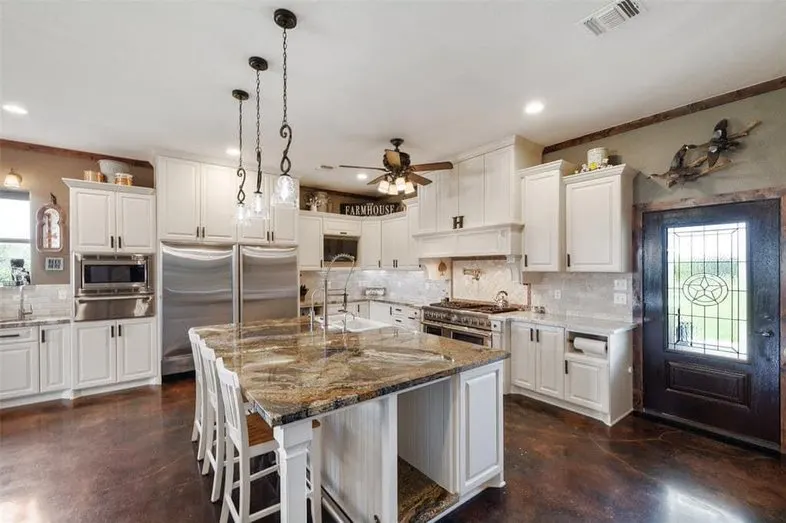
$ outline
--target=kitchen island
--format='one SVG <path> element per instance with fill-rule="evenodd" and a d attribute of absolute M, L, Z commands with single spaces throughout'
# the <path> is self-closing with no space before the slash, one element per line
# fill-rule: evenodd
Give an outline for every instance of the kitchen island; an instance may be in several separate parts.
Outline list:
<path fill-rule="evenodd" d="M 230 370 L 237 372 L 244 394 L 273 429 L 279 445 L 282 522 L 306 522 L 306 451 L 311 439 L 311 419 L 322 421 L 322 484 L 329 497 L 352 521 L 430 521 L 438 519 L 486 488 L 504 486 L 503 465 L 502 364 L 508 354 L 436 336 L 389 327 L 358 333 L 325 332 L 319 325 L 312 328 L 307 317 L 254 323 L 197 328 L 197 333 Z"/>

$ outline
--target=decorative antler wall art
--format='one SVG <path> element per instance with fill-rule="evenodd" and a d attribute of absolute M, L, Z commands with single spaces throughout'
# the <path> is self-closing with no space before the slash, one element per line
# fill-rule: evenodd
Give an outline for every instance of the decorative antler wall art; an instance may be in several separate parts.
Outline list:
<path fill-rule="evenodd" d="M 728 153 L 735 151 L 741 144 L 738 140 L 749 135 L 750 131 L 762 122 L 755 121 L 746 126 L 743 130 L 732 134 L 728 134 L 728 119 L 722 119 L 715 127 L 711 139 L 707 142 L 699 145 L 687 144 L 682 146 L 673 157 L 669 170 L 663 173 L 649 175 L 648 178 L 653 179 L 668 188 L 678 184 L 682 185 L 686 182 L 694 181 L 731 165 L 732 160 L 727 157 Z M 693 159 L 687 159 L 692 150 L 701 154 Z M 705 163 L 708 164 L 702 168 Z"/>

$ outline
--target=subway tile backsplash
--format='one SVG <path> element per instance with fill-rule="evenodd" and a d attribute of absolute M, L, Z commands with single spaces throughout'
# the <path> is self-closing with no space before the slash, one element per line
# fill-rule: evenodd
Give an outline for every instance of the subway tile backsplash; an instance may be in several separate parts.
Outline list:
<path fill-rule="evenodd" d="M 443 298 L 448 297 L 450 290 L 450 281 L 429 279 L 425 271 L 355 270 L 352 276 L 348 288 L 349 299 L 357 299 L 362 298 L 363 289 L 367 287 L 383 287 L 387 288 L 386 297 L 390 299 L 422 305 L 439 301 Z M 308 289 L 308 294 L 305 300 L 309 301 L 314 290 L 321 287 L 322 273 L 318 271 L 301 272 L 301 281 Z M 334 270 L 330 274 L 331 289 L 337 293 L 344 287 L 348 274 L 346 269 Z M 321 293 L 317 293 L 317 301 L 321 301 Z"/>
<path fill-rule="evenodd" d="M 570 315 L 627 321 L 632 321 L 632 274 L 608 273 L 546 273 L 534 274 L 524 273 L 525 281 L 531 282 L 532 306 L 544 306 L 549 313 Z M 625 294 L 625 304 L 614 304 L 614 294 Z M 615 290 L 615 280 L 624 280 L 626 290 Z M 560 297 L 555 298 L 555 291 L 559 291 Z"/>
<path fill-rule="evenodd" d="M 32 307 L 32 318 L 61 317 L 72 317 L 73 301 L 70 284 L 63 285 L 29 285 L 24 287 L 26 308 Z M 20 295 L 20 287 L 0 287 L 0 320 L 16 319 L 18 314 Z"/>

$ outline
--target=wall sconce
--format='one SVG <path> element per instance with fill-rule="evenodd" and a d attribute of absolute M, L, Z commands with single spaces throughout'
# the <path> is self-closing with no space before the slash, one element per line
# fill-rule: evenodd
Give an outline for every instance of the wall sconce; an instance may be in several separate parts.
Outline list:
<path fill-rule="evenodd" d="M 8 188 L 17 189 L 21 188 L 22 178 L 19 174 L 15 172 L 12 167 L 9 172 L 5 177 L 4 183 L 4 187 Z"/>

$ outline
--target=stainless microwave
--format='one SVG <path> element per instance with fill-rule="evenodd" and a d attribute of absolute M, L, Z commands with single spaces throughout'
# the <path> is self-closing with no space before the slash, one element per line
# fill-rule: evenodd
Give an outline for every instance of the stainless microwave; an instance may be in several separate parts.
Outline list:
<path fill-rule="evenodd" d="M 358 255 L 359 237 L 343 236 L 324 236 L 323 241 L 323 262 L 329 262 L 336 256 L 340 254 L 347 254 L 351 256 L 357 261 Z"/>
<path fill-rule="evenodd" d="M 149 294 L 153 292 L 152 283 L 152 256 L 146 255 L 87 255 L 75 254 L 74 265 L 75 296 L 94 295 L 141 294 Z"/>

